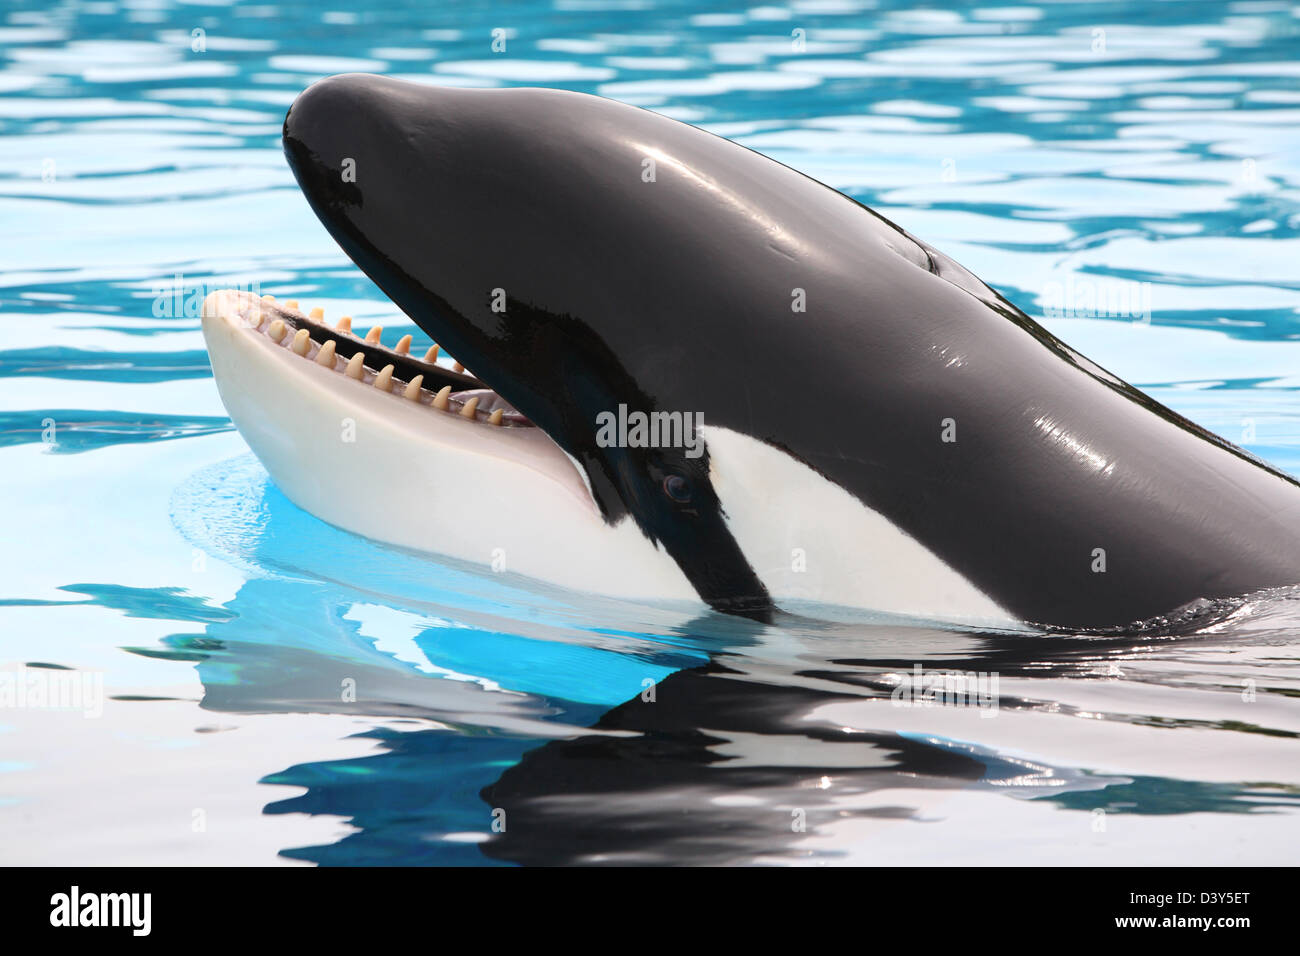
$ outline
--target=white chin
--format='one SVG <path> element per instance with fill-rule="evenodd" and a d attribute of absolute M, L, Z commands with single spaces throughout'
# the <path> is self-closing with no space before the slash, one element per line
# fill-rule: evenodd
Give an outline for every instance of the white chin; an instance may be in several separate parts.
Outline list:
<path fill-rule="evenodd" d="M 528 576 L 567 588 L 641 600 L 699 600 L 676 564 L 628 519 L 611 528 L 601 518 L 583 474 L 541 428 L 495 425 L 481 412 L 469 418 L 455 406 L 440 411 L 434 394 L 399 381 L 380 382 L 373 367 L 347 374 L 347 361 L 328 352 L 321 363 L 321 345 L 308 339 L 294 349 L 292 328 L 275 341 L 272 326 L 277 316 L 302 314 L 243 291 L 215 291 L 204 301 L 202 325 L 219 393 L 235 425 L 283 493 L 300 507 L 336 526 L 382 542 Z"/>

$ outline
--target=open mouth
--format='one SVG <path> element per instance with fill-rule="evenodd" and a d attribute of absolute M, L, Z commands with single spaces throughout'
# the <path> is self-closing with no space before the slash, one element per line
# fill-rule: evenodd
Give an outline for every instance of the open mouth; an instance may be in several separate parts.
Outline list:
<path fill-rule="evenodd" d="M 304 315 L 295 299 L 278 304 L 273 296 L 265 295 L 258 299 L 248 296 L 236 310 L 249 329 L 265 336 L 273 345 L 363 385 L 435 411 L 458 415 L 466 420 L 508 428 L 535 427 L 524 416 L 456 361 L 452 370 L 438 364 L 439 346 L 434 343 L 420 359 L 410 353 L 412 335 L 404 335 L 392 348 L 382 344 L 382 326 L 373 326 L 363 338 L 352 332 L 350 316 L 341 317 L 333 327 L 326 324 L 322 308 L 315 308 Z"/>
<path fill-rule="evenodd" d="M 444 548 L 440 528 L 463 526 L 466 537 L 485 517 L 464 507 L 469 496 L 492 495 L 492 522 L 536 505 L 553 493 L 586 516 L 599 513 L 584 473 L 552 438 L 511 405 L 497 391 L 433 345 L 420 357 L 410 354 L 412 336 L 404 335 L 394 344 L 384 345 L 382 327 L 372 327 L 364 336 L 353 333 L 348 316 L 327 325 L 322 309 L 301 310 L 296 302 L 234 289 L 211 293 L 203 304 L 203 329 L 217 384 L 228 413 L 280 486 L 304 508 L 352 530 L 386 528 L 373 536 L 429 551 Z M 381 500 L 341 504 L 353 488 L 376 483 L 420 507 L 420 518 L 397 514 Z"/>
<path fill-rule="evenodd" d="M 303 498 L 311 488 L 324 499 L 343 490 L 338 474 L 365 461 L 365 470 L 381 470 L 415 484 L 417 475 L 444 489 L 448 480 L 464 481 L 464 493 L 473 493 L 473 470 L 484 470 L 498 480 L 503 461 L 548 478 L 589 513 L 597 510 L 589 484 L 573 459 L 547 434 L 486 383 L 432 345 L 421 358 L 411 354 L 411 336 L 403 336 L 392 347 L 384 344 L 382 326 L 375 325 L 363 336 L 352 332 L 350 316 L 326 325 L 324 310 L 302 311 L 295 300 L 224 289 L 211 294 L 203 303 L 204 336 L 221 396 L 232 419 L 277 480 Z M 359 459 L 345 450 L 354 445 L 366 451 Z M 338 431 L 347 422 L 355 432 Z"/>
<path fill-rule="evenodd" d="M 422 357 L 411 355 L 409 335 L 386 346 L 381 328 L 355 335 L 346 316 L 327 325 L 322 312 L 242 290 L 213 291 L 203 303 L 202 322 L 217 388 L 231 418 L 280 491 L 301 508 L 331 524 L 386 544 L 512 572 L 573 590 L 597 590 L 614 596 L 695 599 L 695 594 L 671 557 L 651 543 L 633 521 L 609 525 L 594 497 L 585 469 L 539 426 L 520 413 L 489 384 L 430 347 Z"/>

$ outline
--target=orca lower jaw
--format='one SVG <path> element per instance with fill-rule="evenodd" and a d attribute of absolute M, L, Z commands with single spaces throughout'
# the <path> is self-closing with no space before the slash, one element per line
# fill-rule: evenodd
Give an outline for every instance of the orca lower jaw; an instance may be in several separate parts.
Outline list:
<path fill-rule="evenodd" d="M 323 317 L 243 291 L 214 291 L 203 303 L 202 324 L 216 383 L 227 412 L 280 491 L 300 507 L 327 522 L 376 541 L 524 576 L 575 591 L 595 591 L 619 598 L 699 602 L 677 565 L 629 520 L 610 526 L 593 498 L 585 474 L 544 429 L 530 424 L 474 375 L 408 355 L 409 341 L 392 350 L 352 334 L 347 322 L 326 327 Z"/>

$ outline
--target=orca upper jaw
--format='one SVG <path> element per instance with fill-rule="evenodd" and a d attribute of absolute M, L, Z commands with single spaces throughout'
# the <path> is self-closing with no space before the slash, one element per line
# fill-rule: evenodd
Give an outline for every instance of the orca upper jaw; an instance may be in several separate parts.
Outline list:
<path fill-rule="evenodd" d="M 212 292 L 202 306 L 202 326 L 220 396 L 235 425 L 283 493 L 297 505 L 336 526 L 388 544 L 512 572 L 577 591 L 595 591 L 628 599 L 698 602 L 698 597 L 669 557 L 647 541 L 630 521 L 612 527 L 603 519 L 583 475 L 546 433 L 486 395 L 483 381 L 352 334 L 346 322 L 329 328 L 320 316 L 304 314 L 293 302 L 281 303 L 240 290 Z"/>

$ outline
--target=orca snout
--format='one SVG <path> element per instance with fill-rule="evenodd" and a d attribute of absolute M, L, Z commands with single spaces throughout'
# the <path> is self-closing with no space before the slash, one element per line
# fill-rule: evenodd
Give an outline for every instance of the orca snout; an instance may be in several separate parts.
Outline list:
<path fill-rule="evenodd" d="M 303 190 L 319 215 L 338 206 L 358 206 L 381 199 L 381 191 L 394 191 L 402 175 L 414 175 L 408 159 L 404 160 L 401 148 L 417 127 L 435 123 L 427 96 L 418 104 L 411 102 L 409 84 L 399 84 L 385 78 L 367 74 L 343 74 L 319 80 L 300 93 L 287 112 L 283 127 L 283 144 L 286 157 Z"/>

